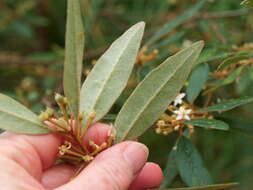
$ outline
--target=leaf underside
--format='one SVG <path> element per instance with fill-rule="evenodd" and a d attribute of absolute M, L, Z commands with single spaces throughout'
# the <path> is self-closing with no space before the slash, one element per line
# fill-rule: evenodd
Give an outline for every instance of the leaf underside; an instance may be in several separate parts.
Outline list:
<path fill-rule="evenodd" d="M 195 64 L 195 62 L 201 51 L 203 47 L 203 42 L 197 42 L 191 46 L 170 57 L 155 69 L 148 74 L 143 81 L 139 84 L 123 106 L 118 115 L 115 122 L 116 130 L 117 130 L 116 137 L 116 143 L 129 139 L 134 139 L 138 137 L 146 131 L 159 117 L 166 109 L 168 105 L 172 102 L 184 84 L 191 70 Z"/>
<path fill-rule="evenodd" d="M 84 47 L 84 29 L 82 20 L 80 0 L 68 0 L 67 20 L 66 33 L 65 56 L 64 69 L 63 84 L 65 96 L 67 97 L 70 108 L 76 119 L 79 113 L 80 91 L 80 84 L 81 80 L 82 66 Z"/>
<path fill-rule="evenodd" d="M 26 134 L 45 134 L 49 132 L 47 128 L 41 123 L 36 115 L 28 109 L 16 101 L 9 97 L 2 94 L 0 94 L 0 128 L 11 132 Z"/>
<path fill-rule="evenodd" d="M 102 118 L 109 110 L 113 104 L 119 96 L 125 87 L 132 71 L 140 45 L 144 30 L 145 22 L 140 22 L 133 26 L 128 30 L 110 46 L 108 50 L 99 58 L 91 72 L 88 76 L 83 85 L 81 89 L 81 99 L 80 110 L 86 114 L 86 115 L 90 115 L 92 112 L 96 112 L 96 116 L 94 122 Z"/>

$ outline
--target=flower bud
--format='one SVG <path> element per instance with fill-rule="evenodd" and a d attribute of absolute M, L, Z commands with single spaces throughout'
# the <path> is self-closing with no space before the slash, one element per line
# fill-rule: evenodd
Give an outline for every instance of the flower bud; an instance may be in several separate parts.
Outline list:
<path fill-rule="evenodd" d="M 54 114 L 54 110 L 51 108 L 47 107 L 46 111 L 45 112 L 50 116 L 48 117 L 52 117 Z"/>
<path fill-rule="evenodd" d="M 57 93 L 55 95 L 55 101 L 59 104 L 63 104 L 63 105 L 67 104 L 67 98 Z"/>
<path fill-rule="evenodd" d="M 49 114 L 45 112 L 41 112 L 39 116 L 39 120 L 44 121 L 49 119 Z"/>

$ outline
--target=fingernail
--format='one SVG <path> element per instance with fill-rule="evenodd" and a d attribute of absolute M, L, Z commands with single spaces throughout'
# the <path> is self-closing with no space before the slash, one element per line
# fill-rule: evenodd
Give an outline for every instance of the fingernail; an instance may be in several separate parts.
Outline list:
<path fill-rule="evenodd" d="M 148 155 L 148 148 L 144 145 L 140 143 L 135 142 L 131 142 L 126 148 L 123 153 L 124 157 L 129 164 L 132 168 L 133 169 L 133 173 L 137 173 L 144 165 L 147 159 Z"/>

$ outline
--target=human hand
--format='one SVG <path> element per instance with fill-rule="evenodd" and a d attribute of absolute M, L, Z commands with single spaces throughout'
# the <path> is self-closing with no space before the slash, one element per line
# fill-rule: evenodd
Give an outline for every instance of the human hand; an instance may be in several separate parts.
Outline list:
<path fill-rule="evenodd" d="M 79 175 L 72 180 L 69 179 L 74 175 L 75 167 L 65 164 L 54 165 L 58 151 L 58 147 L 62 140 L 57 136 L 52 134 L 37 136 L 20 135 L 9 133 L 2 133 L 0 137 L 0 190 L 82 190 L 86 189 L 103 190 L 139 190 L 157 187 L 161 183 L 162 177 L 162 173 L 160 167 L 153 163 L 146 162 L 148 155 L 148 150 L 144 145 L 137 142 L 128 141 L 115 145 L 99 154 Z M 107 136 L 110 126 L 103 124 L 95 124 L 90 127 L 84 140 L 86 144 L 89 138 L 98 144 L 106 141 Z"/>

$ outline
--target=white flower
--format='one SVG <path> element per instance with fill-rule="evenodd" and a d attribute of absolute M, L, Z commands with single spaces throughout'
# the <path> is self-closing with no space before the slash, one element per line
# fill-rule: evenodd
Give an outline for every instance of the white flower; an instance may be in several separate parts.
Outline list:
<path fill-rule="evenodd" d="M 190 120 L 190 116 L 188 115 L 193 111 L 190 109 L 185 109 L 185 107 L 181 106 L 179 109 L 173 112 L 174 113 L 176 114 L 176 120 L 182 120 L 183 119 Z"/>
<path fill-rule="evenodd" d="M 183 101 L 182 99 L 184 98 L 186 94 L 185 93 L 181 93 L 178 95 L 177 96 L 174 101 L 173 104 L 174 106 L 181 105 Z"/>

